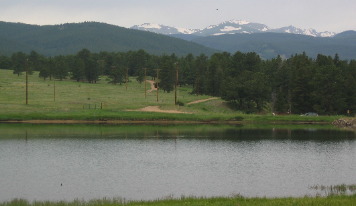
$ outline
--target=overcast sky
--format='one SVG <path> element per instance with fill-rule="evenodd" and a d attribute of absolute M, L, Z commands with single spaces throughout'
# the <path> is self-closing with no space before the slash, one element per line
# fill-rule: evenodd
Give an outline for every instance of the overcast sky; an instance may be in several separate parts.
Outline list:
<path fill-rule="evenodd" d="M 319 31 L 326 31 L 339 32 L 347 30 L 356 30 L 356 0 L 0 0 L 0 21 L 15 22 L 43 25 L 90 21 L 98 21 L 125 27 L 130 27 L 137 24 L 150 23 L 155 23 L 185 28 L 198 29 L 223 22 L 224 21 L 235 19 L 265 24 L 271 28 L 275 28 L 292 25 L 304 29 L 313 28 Z"/>

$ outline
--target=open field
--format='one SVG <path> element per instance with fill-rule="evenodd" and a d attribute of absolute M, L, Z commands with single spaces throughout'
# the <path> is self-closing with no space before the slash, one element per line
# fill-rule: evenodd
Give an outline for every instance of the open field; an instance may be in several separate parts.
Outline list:
<path fill-rule="evenodd" d="M 179 206 L 183 205 L 192 206 L 218 206 L 266 206 L 297 206 L 302 205 L 325 206 L 354 206 L 356 201 L 356 194 L 351 196 L 339 196 L 317 197 L 289 198 L 254 198 L 234 197 L 218 198 L 220 197 L 212 198 L 199 198 L 183 197 L 180 199 L 171 199 L 151 201 L 126 201 L 119 198 L 111 200 L 107 199 L 99 200 L 94 200 L 86 202 L 78 200 L 71 202 L 29 202 L 25 200 L 14 200 L 9 202 L 1 203 L 0 202 L 0 206 L 73 206 L 136 206 L 161 206 L 165 205 L 170 206 Z"/>
<path fill-rule="evenodd" d="M 274 116 L 270 114 L 260 115 L 247 115 L 240 112 L 231 110 L 223 100 L 209 96 L 199 96 L 190 94 L 192 88 L 186 87 L 180 87 L 178 91 L 178 100 L 186 106 L 174 105 L 174 92 L 166 93 L 161 90 L 159 90 L 157 103 L 157 91 L 145 92 L 145 83 L 138 83 L 132 76 L 126 90 L 125 84 L 119 85 L 108 84 L 107 78 L 103 77 L 95 84 L 91 84 L 84 82 L 77 82 L 69 80 L 57 81 L 44 80 L 38 77 L 37 72 L 29 76 L 29 92 L 28 105 L 25 104 L 25 74 L 19 76 L 12 74 L 12 70 L 0 70 L 0 121 L 17 120 L 126 120 L 142 120 L 140 121 L 155 120 L 200 121 L 238 121 L 242 120 L 250 122 L 265 122 L 284 121 L 291 122 L 295 121 L 302 122 L 331 122 L 340 117 L 334 116 L 330 116 L 308 117 L 296 115 Z M 156 109 L 158 105 L 160 113 L 143 111 L 142 108 L 152 107 Z M 208 101 L 201 102 L 196 104 L 188 104 L 195 101 L 208 99 L 213 98 Z M 146 87 L 147 91 L 151 89 L 151 85 L 147 82 Z M 171 111 L 170 113 L 162 113 L 166 110 Z"/>

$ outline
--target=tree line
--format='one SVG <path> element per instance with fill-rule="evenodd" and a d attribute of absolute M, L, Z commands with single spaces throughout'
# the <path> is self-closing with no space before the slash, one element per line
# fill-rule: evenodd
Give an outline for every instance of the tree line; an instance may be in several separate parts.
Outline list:
<path fill-rule="evenodd" d="M 258 54 L 253 52 L 245 53 L 238 52 L 231 54 L 226 52 L 216 53 L 209 57 L 203 54 L 196 56 L 189 54 L 178 58 L 175 54 L 158 56 L 149 54 L 143 50 L 124 52 L 107 52 L 93 53 L 85 48 L 74 55 L 46 57 L 34 51 L 28 54 L 20 52 L 15 53 L 10 56 L 0 56 L 0 69 L 12 69 L 14 74 L 19 75 L 26 70 L 31 71 L 39 71 L 39 76 L 45 80 L 54 78 L 59 80 L 68 79 L 96 84 L 102 74 L 108 76 L 111 84 L 121 84 L 125 82 L 127 76 L 135 76 L 138 82 L 143 82 L 145 73 L 155 79 L 159 74 L 159 88 L 166 92 L 172 92 L 176 83 L 176 72 L 179 71 L 179 86 L 187 85 L 192 87 L 192 94 L 200 95 L 205 94 L 220 97 L 228 102 L 230 106 L 242 111 L 249 113 L 268 111 L 276 113 L 292 113 L 297 114 L 309 112 L 316 112 L 320 114 L 344 114 L 356 111 L 356 60 L 347 61 L 341 60 L 337 54 L 333 57 L 320 54 L 313 60 L 304 53 L 294 55 L 287 59 L 283 59 L 279 56 L 269 60 L 262 60 Z"/>

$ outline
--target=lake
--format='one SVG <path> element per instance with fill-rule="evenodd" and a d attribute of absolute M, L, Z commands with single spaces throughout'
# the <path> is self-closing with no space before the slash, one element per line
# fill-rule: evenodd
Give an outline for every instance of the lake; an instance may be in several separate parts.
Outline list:
<path fill-rule="evenodd" d="M 318 192 L 309 188 L 316 185 L 356 184 L 356 132 L 345 131 L 327 126 L 311 126 L 305 125 L 293 126 L 281 125 L 259 126 L 197 125 L 171 125 L 167 126 L 133 125 L 42 125 L 20 124 L 0 124 L 0 203 L 15 198 L 24 198 L 28 200 L 67 200 L 80 199 L 87 200 L 101 198 L 124 198 L 128 200 L 151 200 L 160 198 L 188 196 L 205 196 L 203 197 L 241 195 L 249 197 L 275 197 L 316 195 Z"/>

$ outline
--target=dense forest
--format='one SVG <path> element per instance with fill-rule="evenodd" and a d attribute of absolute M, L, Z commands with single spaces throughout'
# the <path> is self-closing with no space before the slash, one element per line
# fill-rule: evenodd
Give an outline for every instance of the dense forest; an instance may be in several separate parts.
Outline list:
<path fill-rule="evenodd" d="M 102 75 L 107 76 L 112 84 L 120 84 L 125 82 L 127 75 L 136 77 L 137 81 L 142 82 L 145 74 L 154 78 L 159 74 L 159 87 L 166 92 L 172 91 L 176 82 L 177 70 L 179 74 L 179 85 L 191 86 L 193 94 L 199 95 L 204 94 L 220 97 L 228 102 L 230 106 L 247 113 L 270 112 L 285 114 L 299 114 L 309 112 L 315 112 L 326 115 L 333 114 L 346 114 L 348 110 L 352 112 L 356 111 L 356 60 L 347 61 L 339 59 L 337 54 L 332 57 L 319 54 L 314 60 L 303 53 L 294 55 L 287 59 L 283 59 L 279 56 L 269 60 L 263 60 L 255 53 L 216 53 L 209 57 L 205 55 L 195 56 L 191 54 L 179 57 L 174 54 L 170 55 L 152 55 L 143 50 L 124 52 L 107 52 L 93 53 L 87 49 L 83 49 L 74 55 L 47 57 L 33 51 L 28 54 L 21 52 L 14 53 L 10 56 L 0 56 L 0 69 L 12 69 L 14 74 L 19 75 L 25 71 L 39 71 L 39 76 L 45 80 L 54 78 L 59 80 L 70 79 L 83 82 L 96 83 Z"/>

